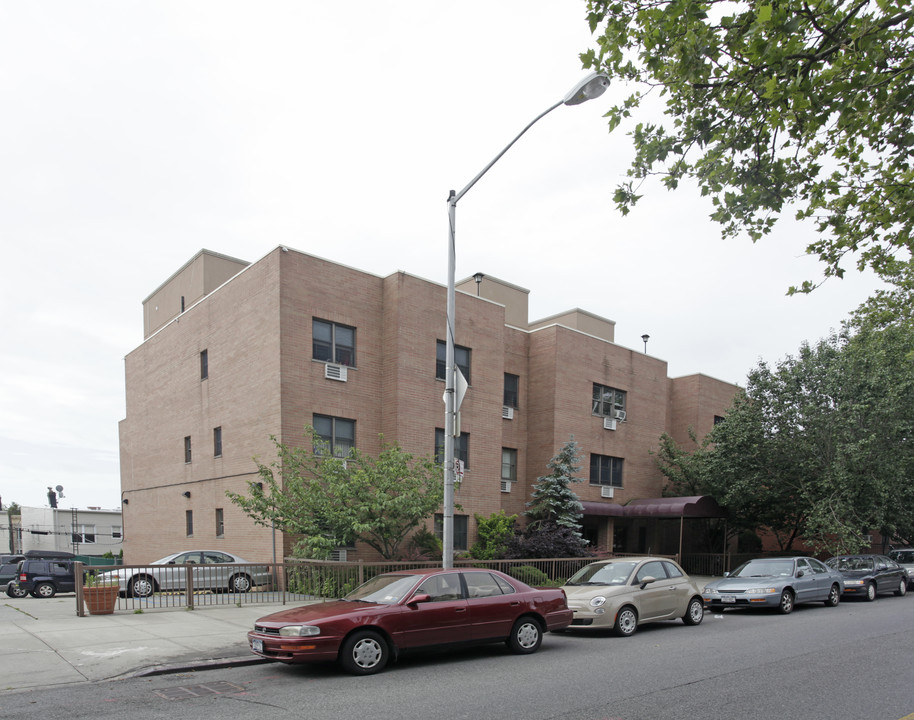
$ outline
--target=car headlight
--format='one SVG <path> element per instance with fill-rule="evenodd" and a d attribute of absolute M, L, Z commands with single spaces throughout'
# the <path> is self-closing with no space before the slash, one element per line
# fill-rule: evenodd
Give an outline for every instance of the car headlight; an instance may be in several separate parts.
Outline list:
<path fill-rule="evenodd" d="M 845 586 L 849 585 L 860 586 L 864 584 L 864 581 L 859 579 L 845 579 L 844 582 Z"/>
<path fill-rule="evenodd" d="M 279 635 L 285 637 L 292 637 L 315 636 L 320 634 L 320 628 L 315 626 L 301 625 L 291 625 L 289 626 L 285 626 L 279 629 Z"/>
<path fill-rule="evenodd" d="M 591 607 L 599 607 L 605 604 L 606 600 L 605 596 L 594 596 L 590 601 Z"/>
<path fill-rule="evenodd" d="M 718 594 L 719 591 L 714 587 L 709 586 L 705 586 L 702 592 L 702 594 Z"/>
<path fill-rule="evenodd" d="M 774 587 L 768 587 L 764 588 L 751 588 L 746 590 L 746 594 L 773 594 L 778 592 L 778 589 Z"/>

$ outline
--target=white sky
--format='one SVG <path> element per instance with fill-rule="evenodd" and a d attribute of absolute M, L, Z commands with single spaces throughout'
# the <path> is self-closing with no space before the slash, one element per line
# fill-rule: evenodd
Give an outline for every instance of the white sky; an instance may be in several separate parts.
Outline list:
<path fill-rule="evenodd" d="M 435 282 L 446 283 L 448 190 L 459 190 L 533 118 L 562 97 L 585 74 L 577 55 L 591 46 L 584 2 L 546 0 L 380 1 L 82 0 L 0 0 L 0 233 L 5 259 L 0 295 L 0 494 L 4 503 L 45 506 L 47 486 L 64 486 L 62 505 L 119 507 L 118 422 L 125 416 L 123 357 L 142 342 L 141 301 L 202 247 L 254 262 L 280 243 L 383 276 L 399 269 Z M 610 199 L 632 156 L 625 133 L 608 134 L 603 112 L 628 90 L 613 87 L 602 99 L 558 109 L 539 122 L 461 201 L 457 210 L 457 279 L 480 271 L 529 289 L 531 320 L 578 306 L 616 321 L 616 342 L 641 351 L 648 332 L 648 353 L 668 361 L 671 377 L 700 372 L 739 384 L 760 359 L 775 361 L 834 329 L 876 286 L 874 279 L 851 272 L 808 297 L 784 297 L 787 286 L 819 277 L 820 268 L 802 253 L 813 231 L 788 220 L 762 242 L 722 241 L 707 201 L 688 189 L 669 193 L 655 183 L 632 215 L 620 217 Z"/>

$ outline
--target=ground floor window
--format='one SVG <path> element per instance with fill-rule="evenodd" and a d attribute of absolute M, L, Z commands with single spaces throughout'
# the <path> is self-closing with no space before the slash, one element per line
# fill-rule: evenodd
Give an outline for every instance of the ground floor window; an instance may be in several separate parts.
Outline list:
<path fill-rule="evenodd" d="M 464 551 L 468 549 L 468 516 L 454 514 L 454 550 Z M 439 513 L 435 515 L 434 526 L 435 533 L 438 538 L 443 541 L 443 527 L 444 515 Z"/>

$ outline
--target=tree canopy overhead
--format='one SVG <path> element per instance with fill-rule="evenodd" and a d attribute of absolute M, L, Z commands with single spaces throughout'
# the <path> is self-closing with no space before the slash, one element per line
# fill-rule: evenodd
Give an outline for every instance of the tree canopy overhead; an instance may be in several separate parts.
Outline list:
<path fill-rule="evenodd" d="M 745 232 L 755 241 L 770 231 L 780 214 L 793 209 L 798 219 L 812 219 L 818 232 L 806 251 L 822 260 L 825 276 L 843 276 L 848 256 L 883 275 L 891 261 L 911 257 L 914 213 L 914 13 L 909 0 L 589 0 L 588 19 L 598 45 L 581 56 L 585 66 L 603 71 L 613 80 L 638 84 L 633 93 L 608 113 L 611 129 L 633 115 L 646 94 L 657 90 L 663 99 L 665 119 L 637 123 L 632 132 L 636 155 L 628 174 L 634 179 L 618 187 L 614 199 L 624 214 L 637 202 L 640 181 L 657 174 L 671 190 L 684 178 L 694 178 L 713 204 L 712 218 L 721 224 L 725 238 Z M 806 279 L 794 290 L 810 291 L 817 284 Z"/>

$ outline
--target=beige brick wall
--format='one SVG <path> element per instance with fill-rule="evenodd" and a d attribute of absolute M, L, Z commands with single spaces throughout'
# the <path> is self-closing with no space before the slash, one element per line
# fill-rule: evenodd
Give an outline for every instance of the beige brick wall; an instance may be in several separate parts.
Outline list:
<path fill-rule="evenodd" d="M 315 413 L 356 420 L 357 447 L 374 456 L 380 449 L 379 435 L 417 455 L 433 454 L 435 429 L 444 425 L 444 382 L 435 378 L 436 341 L 445 339 L 445 288 L 402 272 L 383 278 L 298 252 L 276 249 L 146 340 L 125 359 L 127 415 L 120 425 L 122 491 L 124 496 L 125 552 L 128 562 L 144 562 L 182 549 L 221 548 L 257 562 L 272 559 L 271 530 L 256 526 L 226 499 L 225 490 L 244 491 L 256 471 L 255 456 L 268 464 L 276 457 L 269 435 L 287 444 L 300 444 Z M 547 462 L 572 435 L 582 448 L 581 475 L 586 480 L 574 487 L 583 500 L 601 502 L 600 490 L 587 482 L 590 452 L 624 458 L 624 485 L 612 502 L 659 496 L 664 482 L 650 454 L 665 429 L 678 437 L 689 423 L 704 434 L 728 405 L 736 387 L 701 376 L 669 380 L 665 362 L 585 332 L 553 323 L 531 331 L 506 323 L 505 305 L 476 295 L 457 292 L 456 344 L 471 348 L 471 382 L 461 408 L 462 430 L 470 435 L 470 462 L 455 499 L 469 519 L 470 545 L 475 539 L 474 513 L 487 516 L 499 510 L 521 515 L 536 477 L 547 473 Z M 324 378 L 325 365 L 312 359 L 312 321 L 314 317 L 356 327 L 356 362 L 345 383 Z M 627 391 L 627 419 L 610 432 L 591 411 L 592 385 L 596 382 Z M 509 493 L 500 492 L 501 448 L 518 450 L 518 481 Z M 502 418 L 504 372 L 520 376 L 519 407 L 511 421 Z M 212 430 L 222 426 L 223 456 L 213 458 Z M 215 537 L 215 511 L 220 506 L 225 512 L 225 537 Z M 209 378 L 200 380 L 199 353 L 208 350 Z M 185 510 L 194 510 L 194 536 L 185 537 Z M 185 464 L 183 438 L 193 437 L 193 462 Z M 611 522 L 601 521 L 600 541 L 611 541 Z M 280 542 L 280 555 L 291 551 L 292 537 Z"/>

